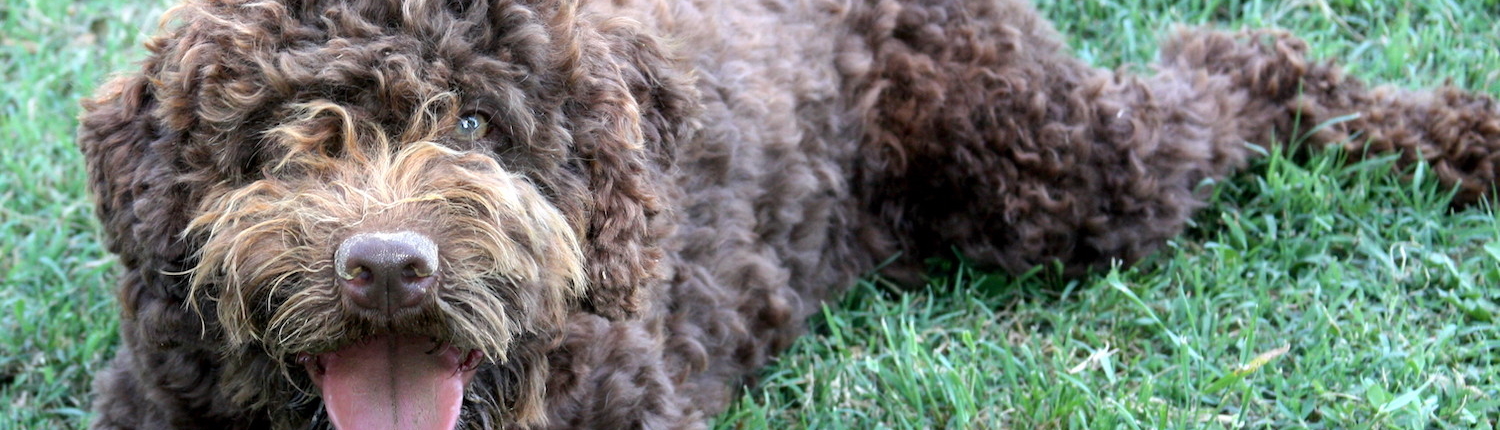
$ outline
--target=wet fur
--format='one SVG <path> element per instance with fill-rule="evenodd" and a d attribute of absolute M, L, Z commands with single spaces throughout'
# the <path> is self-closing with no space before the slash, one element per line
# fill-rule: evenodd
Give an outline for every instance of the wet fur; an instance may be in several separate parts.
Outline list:
<path fill-rule="evenodd" d="M 700 428 L 803 330 L 803 319 L 881 261 L 888 276 L 914 282 L 924 259 L 957 251 L 983 266 L 1013 271 L 1061 262 L 1071 274 L 1144 257 L 1180 231 L 1212 183 L 1245 165 L 1253 144 L 1267 145 L 1308 134 L 1320 122 L 1360 114 L 1309 135 L 1311 146 L 1343 144 L 1354 154 L 1398 152 L 1404 165 L 1426 159 L 1463 205 L 1480 200 L 1495 184 L 1500 115 L 1492 99 L 1452 88 L 1418 91 L 1370 88 L 1329 64 L 1309 60 L 1303 42 L 1282 32 L 1182 30 L 1168 38 L 1152 75 L 1134 76 L 1093 68 L 1069 56 L 1047 21 L 1018 0 L 799 2 L 701 2 L 693 0 L 413 2 L 189 2 L 175 9 L 140 70 L 109 81 L 86 106 L 79 135 L 110 250 L 120 256 L 121 350 L 95 383 L 95 428 L 303 428 L 322 425 L 321 407 L 294 355 L 333 348 L 381 330 L 337 300 L 328 263 L 338 239 L 360 229 L 411 228 L 436 237 L 449 277 L 436 305 L 399 316 L 397 327 L 489 353 L 466 397 L 462 427 Z M 457 113 L 487 114 L 496 133 L 476 142 L 450 137 Z"/>

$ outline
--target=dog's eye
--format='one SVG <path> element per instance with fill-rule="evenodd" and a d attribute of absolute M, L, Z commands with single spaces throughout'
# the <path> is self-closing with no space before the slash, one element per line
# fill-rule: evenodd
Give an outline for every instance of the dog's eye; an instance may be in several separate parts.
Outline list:
<path fill-rule="evenodd" d="M 488 132 L 488 121 L 483 116 L 473 113 L 460 116 L 453 135 L 457 138 L 468 141 L 474 141 L 482 138 L 486 136 Z"/>

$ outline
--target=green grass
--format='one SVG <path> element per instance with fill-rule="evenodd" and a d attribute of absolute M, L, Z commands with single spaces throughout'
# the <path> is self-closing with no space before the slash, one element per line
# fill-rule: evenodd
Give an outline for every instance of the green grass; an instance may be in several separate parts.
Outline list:
<path fill-rule="evenodd" d="M 1500 220 L 1483 207 L 1451 214 L 1427 171 L 1413 170 L 1408 181 L 1389 173 L 1389 159 L 1345 166 L 1328 153 L 1295 162 L 1275 151 L 1246 174 L 1224 184 L 1189 232 L 1144 264 L 1078 280 L 1060 279 L 1044 271 L 1018 277 L 978 273 L 960 264 L 939 263 L 928 289 L 896 294 L 876 281 L 865 282 L 814 321 L 814 328 L 716 425 L 720 428 L 1493 428 L 1500 417 L 1500 244 Z M 118 342 L 110 276 L 114 262 L 99 246 L 99 230 L 86 197 L 81 159 L 72 143 L 78 102 L 110 72 L 130 67 L 163 5 L 153 0 L 120 4 L 35 0 L 6 0 L 0 7 L 0 360 L 0 428 L 77 428 L 88 421 L 88 384 Z M 1041 3 L 1080 56 L 1104 68 L 1150 61 L 1158 39 L 1176 23 L 1287 28 L 1308 39 L 1318 57 L 1338 59 L 1357 77 L 1414 88 L 1449 83 L 1492 94 L 1500 93 L 1500 4 L 1493 0 L 1410 2 L 1393 0 L 1215 1 L 1136 1 Z"/>
<path fill-rule="evenodd" d="M 86 196 L 83 160 L 72 142 L 79 99 L 97 86 L 108 72 L 121 69 L 144 53 L 140 45 L 142 30 L 153 23 L 162 5 L 92 4 L 43 0 L 6 0 L 0 7 L 0 274 L 0 429 L 19 428 L 45 429 L 78 427 L 87 417 L 89 376 L 100 369 L 117 342 L 114 300 L 110 290 L 113 259 L 102 250 L 92 205 Z"/>

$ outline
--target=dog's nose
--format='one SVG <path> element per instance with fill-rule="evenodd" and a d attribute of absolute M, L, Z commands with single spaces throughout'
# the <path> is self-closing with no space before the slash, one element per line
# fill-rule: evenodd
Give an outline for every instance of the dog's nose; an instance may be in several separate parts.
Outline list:
<path fill-rule="evenodd" d="M 418 306 L 436 282 L 438 263 L 438 249 L 435 243 L 424 235 L 409 231 L 385 233 L 363 233 L 352 236 L 342 242 L 335 253 L 334 265 L 343 294 L 358 306 L 373 310 L 390 311 Z"/>

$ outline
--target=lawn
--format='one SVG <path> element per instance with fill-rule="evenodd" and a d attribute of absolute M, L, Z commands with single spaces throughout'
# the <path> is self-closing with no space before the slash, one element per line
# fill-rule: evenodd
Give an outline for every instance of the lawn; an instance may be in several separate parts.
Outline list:
<path fill-rule="evenodd" d="M 1388 159 L 1346 165 L 1334 153 L 1292 157 L 1274 149 L 1251 170 L 1217 187 L 1212 206 L 1198 215 L 1191 230 L 1144 263 L 1079 279 L 1063 279 L 1044 269 L 1020 277 L 979 273 L 958 262 L 935 262 L 930 287 L 902 293 L 869 279 L 815 320 L 813 334 L 799 341 L 715 426 L 726 429 L 800 428 L 1494 428 L 1500 413 L 1500 221 L 1487 207 L 1448 211 L 1445 194 L 1422 167 L 1393 174 Z M 166 5 L 159 2 L 0 1 L 0 148 L 0 409 L 0 430 L 74 428 L 88 422 L 88 384 L 118 343 L 110 276 L 116 263 L 99 246 L 99 229 L 86 194 L 83 163 L 72 142 L 78 101 L 113 71 L 125 69 L 144 54 L 140 43 Z M 1076 54 L 1099 66 L 1144 71 L 1160 37 L 1177 24 L 1288 28 L 1309 40 L 1317 56 L 1342 62 L 1356 77 L 1407 87 L 1455 85 L 1500 96 L 1500 2 L 1490 0 L 1399 1 L 1395 0 L 1183 1 L 1142 0 L 1111 2 L 1045 2 L 1039 6 L 1062 30 Z"/>

